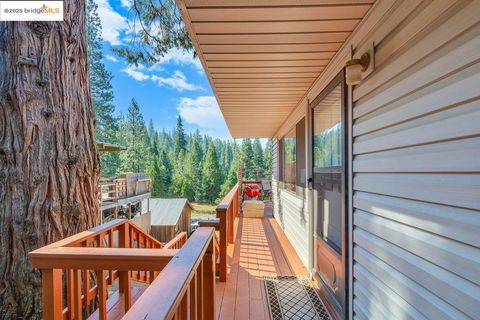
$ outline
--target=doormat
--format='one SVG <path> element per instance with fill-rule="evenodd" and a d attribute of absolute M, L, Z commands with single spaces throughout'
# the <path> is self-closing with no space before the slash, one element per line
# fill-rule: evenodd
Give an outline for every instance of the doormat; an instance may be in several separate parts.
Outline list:
<path fill-rule="evenodd" d="M 331 319 L 326 309 L 315 290 L 306 276 L 277 276 L 275 277 L 264 277 L 264 281 L 267 294 L 268 303 L 270 311 L 271 319 L 278 320 L 303 320 L 312 319 L 329 320 Z"/>

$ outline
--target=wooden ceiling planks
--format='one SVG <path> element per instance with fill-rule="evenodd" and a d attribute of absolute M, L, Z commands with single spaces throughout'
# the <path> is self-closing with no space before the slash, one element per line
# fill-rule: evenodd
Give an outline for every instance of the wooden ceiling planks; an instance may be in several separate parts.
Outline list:
<path fill-rule="evenodd" d="M 265 21 L 285 21 L 322 20 L 357 19 L 361 19 L 368 10 L 370 6 L 366 4 L 349 5 L 349 10 L 344 10 L 343 6 L 308 6 L 286 7 L 258 7 L 254 9 L 242 7 L 236 8 L 221 7 L 213 8 L 193 8 L 189 10 L 189 14 L 193 23 L 214 21 L 225 22 Z"/>
<path fill-rule="evenodd" d="M 235 137 L 271 137 L 299 102 L 304 98 L 305 94 L 373 4 L 373 0 L 223 0 L 177 0 L 188 31 L 203 64 L 231 133 Z"/>

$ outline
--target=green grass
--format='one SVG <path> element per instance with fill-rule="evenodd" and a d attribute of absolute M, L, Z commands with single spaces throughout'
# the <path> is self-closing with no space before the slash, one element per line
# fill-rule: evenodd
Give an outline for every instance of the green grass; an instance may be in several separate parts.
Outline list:
<path fill-rule="evenodd" d="M 216 213 L 216 205 L 211 204 L 199 203 L 192 203 L 192 205 L 194 209 L 192 212 L 192 218 L 201 217 L 207 217 L 211 216 L 212 219 Z"/>

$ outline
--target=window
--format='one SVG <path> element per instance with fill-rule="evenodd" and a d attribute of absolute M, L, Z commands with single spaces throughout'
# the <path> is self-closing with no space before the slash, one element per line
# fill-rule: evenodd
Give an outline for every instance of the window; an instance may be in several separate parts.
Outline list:
<path fill-rule="evenodd" d="M 287 190 L 295 191 L 296 187 L 297 156 L 296 151 L 297 147 L 296 134 L 296 127 L 293 127 L 287 134 L 283 139 L 282 147 L 283 147 L 282 153 L 283 155 L 283 179 L 284 185 Z"/>
<path fill-rule="evenodd" d="M 344 107 L 342 91 L 343 82 L 340 82 L 319 102 L 315 106 L 313 110 L 313 160 L 314 186 L 317 196 L 317 235 L 328 245 L 340 254 L 342 247 L 342 223 L 345 210 L 345 184 L 344 145 L 345 137 L 344 126 L 345 122 L 344 115 Z"/>
<path fill-rule="evenodd" d="M 314 167 L 319 169 L 322 168 L 342 167 L 343 140 L 342 117 L 341 90 L 341 86 L 339 85 L 314 109 L 314 126 L 315 130 L 314 135 Z"/>

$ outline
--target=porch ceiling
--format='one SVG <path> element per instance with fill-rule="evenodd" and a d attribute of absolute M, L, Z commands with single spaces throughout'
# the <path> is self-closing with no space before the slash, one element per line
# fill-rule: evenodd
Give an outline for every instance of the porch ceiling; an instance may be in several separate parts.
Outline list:
<path fill-rule="evenodd" d="M 372 5 L 375 0 L 182 0 L 177 0 L 188 31 L 208 77 L 232 136 L 236 138 L 249 137 L 272 137 L 302 98 Z"/>

